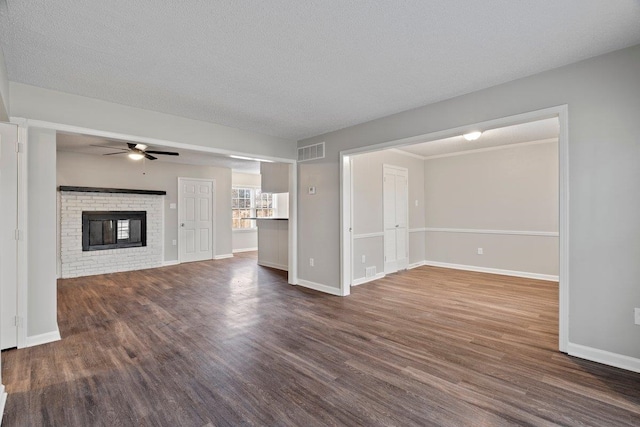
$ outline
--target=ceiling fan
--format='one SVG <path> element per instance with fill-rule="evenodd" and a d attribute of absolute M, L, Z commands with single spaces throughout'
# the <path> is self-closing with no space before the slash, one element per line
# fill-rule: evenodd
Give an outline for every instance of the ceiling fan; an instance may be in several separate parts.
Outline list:
<path fill-rule="evenodd" d="M 151 154 L 162 155 L 179 156 L 179 153 L 166 151 L 147 150 L 148 146 L 144 144 L 127 143 L 128 148 L 121 148 L 103 145 L 92 145 L 92 146 L 112 149 L 121 150 L 117 152 L 102 154 L 107 155 L 128 154 L 129 157 L 134 160 L 140 160 L 144 158 L 151 160 L 155 160 L 158 158 Z"/>

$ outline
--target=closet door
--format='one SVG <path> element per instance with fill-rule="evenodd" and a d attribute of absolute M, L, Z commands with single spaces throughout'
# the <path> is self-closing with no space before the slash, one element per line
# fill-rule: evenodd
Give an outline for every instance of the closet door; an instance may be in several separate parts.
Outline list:
<path fill-rule="evenodd" d="M 406 269 L 408 265 L 408 169 L 387 165 L 383 165 L 383 211 L 384 233 L 384 270 L 385 274 L 393 273 L 399 270 Z"/>

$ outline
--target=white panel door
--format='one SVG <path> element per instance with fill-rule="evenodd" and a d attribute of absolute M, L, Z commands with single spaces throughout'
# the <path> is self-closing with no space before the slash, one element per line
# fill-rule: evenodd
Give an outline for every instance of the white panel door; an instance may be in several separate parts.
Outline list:
<path fill-rule="evenodd" d="M 180 262 L 187 262 L 213 259 L 213 182 L 205 180 L 195 180 L 179 178 L 179 246 Z"/>
<path fill-rule="evenodd" d="M 383 168 L 383 211 L 384 233 L 384 271 L 386 275 L 408 267 L 408 173 L 407 169 L 384 165 Z"/>
<path fill-rule="evenodd" d="M 5 349 L 17 346 L 17 327 L 15 322 L 17 314 L 17 243 L 16 239 L 17 219 L 17 190 L 18 184 L 17 179 L 18 175 L 16 143 L 18 139 L 17 126 L 0 122 L 0 302 L 1 310 L 0 325 L 1 331 L 0 348 Z"/>

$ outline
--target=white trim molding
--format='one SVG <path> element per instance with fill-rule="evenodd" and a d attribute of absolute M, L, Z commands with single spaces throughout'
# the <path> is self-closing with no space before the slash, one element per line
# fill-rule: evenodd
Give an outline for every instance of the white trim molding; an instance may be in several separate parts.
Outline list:
<path fill-rule="evenodd" d="M 234 257 L 233 256 L 233 253 L 229 253 L 231 254 L 226 254 L 216 255 L 211 259 L 218 260 L 225 259 Z"/>
<path fill-rule="evenodd" d="M 343 296 L 340 288 L 328 286 L 323 284 L 318 283 L 302 279 L 298 279 L 298 284 L 296 285 L 307 288 L 332 295 L 339 296 Z"/>
<path fill-rule="evenodd" d="M 558 138 L 548 138 L 550 139 L 537 140 L 518 143 L 507 144 L 496 146 L 455 152 L 436 155 L 428 156 L 423 157 L 424 160 L 428 160 L 440 158 L 456 156 L 486 152 L 519 147 L 542 144 L 549 143 L 554 143 L 558 142 Z"/>
<path fill-rule="evenodd" d="M 256 247 L 250 247 L 252 248 L 246 248 L 234 249 L 233 248 L 232 253 L 236 254 L 234 253 L 251 252 L 256 251 L 259 249 Z"/>
<path fill-rule="evenodd" d="M 549 231 L 539 231 L 517 230 L 501 230 L 479 229 L 455 228 L 436 228 L 428 227 L 423 229 L 424 231 L 429 232 L 463 233 L 480 234 L 514 235 L 531 236 L 559 237 L 559 232 Z"/>
<path fill-rule="evenodd" d="M 381 272 L 382 273 L 377 273 L 376 275 L 369 277 L 364 277 L 356 279 L 353 280 L 351 286 L 356 286 L 371 282 L 375 280 L 381 279 L 385 277 L 385 273 Z"/>
<path fill-rule="evenodd" d="M 270 268 L 279 269 L 279 270 L 288 271 L 288 266 L 284 264 L 272 263 L 273 262 L 264 261 L 260 261 L 259 260 L 258 265 Z"/>
<path fill-rule="evenodd" d="M 424 232 L 428 231 L 428 229 L 423 227 L 422 228 L 418 228 L 408 229 L 408 231 L 409 233 Z"/>
<path fill-rule="evenodd" d="M 401 149 L 396 148 L 392 148 L 388 150 L 394 153 L 410 157 L 422 160 L 425 160 L 425 157 L 421 155 L 409 152 Z"/>
<path fill-rule="evenodd" d="M 61 340 L 61 336 L 59 330 L 57 329 L 54 331 L 38 335 L 28 336 L 26 338 L 26 347 L 30 347 L 49 343 Z"/>
<path fill-rule="evenodd" d="M 594 362 L 600 363 L 618 368 L 640 373 L 640 359 L 590 347 L 569 342 L 567 345 L 567 352 L 569 355 Z"/>
<path fill-rule="evenodd" d="M 179 260 L 170 260 L 168 261 L 163 261 L 163 267 L 169 266 L 178 265 L 180 264 Z"/>
<path fill-rule="evenodd" d="M 501 269 L 477 266 L 465 265 L 442 262 L 425 260 L 423 265 L 455 269 L 460 270 L 494 274 L 518 277 L 541 280 L 558 282 L 559 278 L 557 275 L 550 275 L 528 272 Z"/>
<path fill-rule="evenodd" d="M 417 261 L 419 262 L 412 263 L 408 265 L 407 270 L 408 270 L 420 267 L 425 265 L 425 261 Z"/>
<path fill-rule="evenodd" d="M 7 398 L 7 393 L 5 390 L 5 386 L 2 384 L 0 384 L 0 426 L 2 423 L 2 419 L 6 402 Z"/>
<path fill-rule="evenodd" d="M 353 237 L 354 240 L 359 239 L 371 238 L 378 237 L 384 237 L 384 232 L 374 232 L 372 233 L 366 233 L 358 234 L 354 234 Z"/>

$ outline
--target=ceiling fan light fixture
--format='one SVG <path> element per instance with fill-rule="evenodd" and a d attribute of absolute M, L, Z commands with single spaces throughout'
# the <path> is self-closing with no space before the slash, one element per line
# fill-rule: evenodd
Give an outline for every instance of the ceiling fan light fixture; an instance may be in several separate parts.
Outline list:
<path fill-rule="evenodd" d="M 132 159 L 133 160 L 140 160 L 144 158 L 145 157 L 143 154 L 134 152 L 132 152 L 128 154 L 128 157 Z"/>
<path fill-rule="evenodd" d="M 480 131 L 475 131 L 469 133 L 463 134 L 463 137 L 468 141 L 472 141 L 476 140 L 481 136 L 482 132 Z"/>
<path fill-rule="evenodd" d="M 148 147 L 147 145 L 143 144 L 139 144 L 141 143 L 137 144 L 136 144 L 135 148 L 142 151 L 146 150 Z"/>

